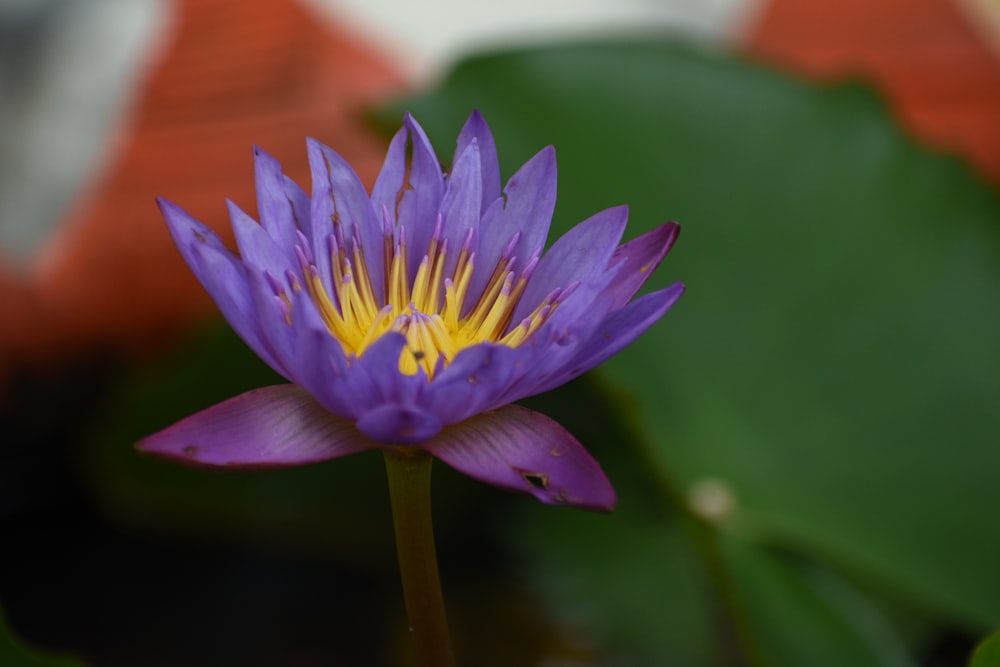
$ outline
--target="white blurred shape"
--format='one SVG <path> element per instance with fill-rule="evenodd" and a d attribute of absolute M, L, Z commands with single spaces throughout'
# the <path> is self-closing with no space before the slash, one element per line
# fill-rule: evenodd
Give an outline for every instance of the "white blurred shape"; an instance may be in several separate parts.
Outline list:
<path fill-rule="evenodd" d="M 547 40 L 671 30 L 716 40 L 726 40 L 741 31 L 763 0 L 507 0 L 498 3 L 467 0 L 428 0 L 424 2 L 404 0 L 301 0 L 306 4 L 339 21 L 345 21 L 369 39 L 418 83 L 432 79 L 461 56 L 503 46 L 534 44 Z"/>
<path fill-rule="evenodd" d="M 84 2 L 0 0 L 0 23 L 4 42 L 0 67 L 0 257 L 17 262 L 27 260 L 64 217 L 69 206 L 98 176 L 110 152 L 114 129 L 124 116 L 137 78 L 153 54 L 168 6 L 161 0 L 88 0 Z"/>

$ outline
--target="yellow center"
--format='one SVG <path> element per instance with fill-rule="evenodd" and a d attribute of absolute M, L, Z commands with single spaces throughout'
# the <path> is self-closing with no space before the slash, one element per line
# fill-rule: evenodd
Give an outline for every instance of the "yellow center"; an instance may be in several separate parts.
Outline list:
<path fill-rule="evenodd" d="M 476 259 L 465 242 L 449 277 L 445 275 L 447 243 L 439 243 L 440 231 L 438 227 L 410 285 L 405 240 L 396 243 L 389 232 L 385 234 L 383 246 L 385 299 L 376 298 L 360 241 L 355 236 L 350 254 L 340 234 L 331 243 L 330 255 L 332 296 L 327 290 L 316 266 L 310 263 L 303 266 L 307 289 L 331 333 L 342 345 L 347 355 L 360 357 L 369 346 L 388 331 L 397 331 L 405 335 L 407 343 L 399 359 L 400 372 L 413 376 L 421 367 L 430 379 L 444 357 L 443 366 L 449 364 L 461 349 L 487 341 L 516 348 L 546 321 L 558 304 L 561 290 L 555 290 L 538 304 L 531 314 L 511 328 L 511 321 L 537 259 L 529 261 L 516 279 L 513 266 L 516 261 L 509 251 L 502 255 L 485 287 L 470 308 L 465 308 Z"/>

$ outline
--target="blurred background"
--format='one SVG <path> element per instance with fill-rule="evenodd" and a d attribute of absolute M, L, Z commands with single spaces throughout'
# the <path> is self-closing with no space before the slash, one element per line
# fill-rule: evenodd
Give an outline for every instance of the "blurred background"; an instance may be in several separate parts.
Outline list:
<path fill-rule="evenodd" d="M 557 148 L 561 182 L 552 238 L 601 208 L 628 203 L 631 237 L 671 219 L 685 231 L 650 287 L 684 280 L 689 290 L 678 306 L 633 348 L 571 385 L 529 402 L 567 426 L 602 462 L 622 498 L 611 516 L 550 507 L 473 483 L 439 464 L 435 470 L 435 516 L 443 578 L 462 665 L 965 666 L 975 643 L 1000 626 L 1000 413 L 1000 4 L 990 0 L 700 0 L 513 0 L 498 7 L 343 0 L 4 0 L 0 10 L 0 665 L 405 665 L 407 641 L 381 460 L 369 454 L 297 470 L 231 475 L 183 469 L 136 455 L 135 440 L 229 396 L 279 380 L 227 329 L 173 247 L 152 198 L 166 195 L 228 238 L 225 197 L 254 211 L 252 144 L 276 156 L 295 180 L 308 187 L 304 137 L 316 137 L 346 157 L 370 186 L 404 110 L 414 111 L 446 163 L 467 113 L 480 108 L 493 129 L 505 178 L 546 144 Z"/>

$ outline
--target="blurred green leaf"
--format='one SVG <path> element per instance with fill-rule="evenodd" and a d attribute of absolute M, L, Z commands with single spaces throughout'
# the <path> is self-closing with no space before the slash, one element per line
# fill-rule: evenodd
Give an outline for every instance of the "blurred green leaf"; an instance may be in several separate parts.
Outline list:
<path fill-rule="evenodd" d="M 811 86 L 731 56 L 665 41 L 572 45 L 478 57 L 463 62 L 430 94 L 409 100 L 377 119 L 386 127 L 396 127 L 402 107 L 415 112 L 447 163 L 449 146 L 470 109 L 481 109 L 494 130 L 505 176 L 547 143 L 557 146 L 561 187 L 551 239 L 598 210 L 624 202 L 631 206 L 629 237 L 672 218 L 684 225 L 680 242 L 650 284 L 684 280 L 690 289 L 668 317 L 602 370 L 601 377 L 629 397 L 627 416 L 648 448 L 652 474 L 681 499 L 706 478 L 720 480 L 733 494 L 726 521 L 753 538 L 835 566 L 936 618 L 978 629 L 1000 622 L 1000 533 L 991 529 L 1000 499 L 1000 344 L 997 197 L 963 163 L 918 147 L 897 128 L 878 98 L 860 85 Z M 781 562 L 766 567 L 765 585 L 810 591 L 796 570 Z M 597 522 L 589 539 L 600 540 L 631 528 Z M 570 528 L 538 549 L 582 539 Z M 576 567 L 594 567 L 596 559 L 575 549 Z M 671 538 L 662 535 L 651 542 L 665 549 Z M 754 567 L 738 575 L 741 579 L 761 574 Z"/>
<path fill-rule="evenodd" d="M 908 667 L 914 664 L 907 655 L 906 648 L 882 616 L 865 598 L 839 577 L 829 571 L 785 554 L 776 554 L 731 536 L 724 536 L 722 548 L 727 574 L 731 579 L 738 613 L 744 624 L 748 644 L 759 652 L 759 665 L 808 665 L 814 667 Z"/>
<path fill-rule="evenodd" d="M 532 545 L 529 556 L 535 575 L 551 605 L 551 612 L 568 634 L 600 654 L 609 654 L 610 662 L 600 661 L 594 664 L 661 665 L 708 665 L 716 652 L 711 634 L 707 576 L 690 545 L 669 519 L 644 517 L 629 503 L 610 517 L 579 512 L 534 512 L 517 535 L 522 544 Z M 614 661 L 614 654 L 627 648 L 629 660 Z"/>
<path fill-rule="evenodd" d="M 7 667 L 84 667 L 85 663 L 66 657 L 54 657 L 48 654 L 30 650 L 19 642 L 8 629 L 2 613 L 0 613 L 0 665 Z"/>
<path fill-rule="evenodd" d="M 980 643 L 973 654 L 969 667 L 1000 667 L 1000 631 L 995 632 Z"/>

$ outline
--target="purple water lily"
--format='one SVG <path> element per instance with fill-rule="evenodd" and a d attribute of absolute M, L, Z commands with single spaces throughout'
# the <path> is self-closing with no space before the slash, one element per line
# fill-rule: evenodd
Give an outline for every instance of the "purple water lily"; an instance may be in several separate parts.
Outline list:
<path fill-rule="evenodd" d="M 615 492 L 600 467 L 575 438 L 552 419 L 511 403 L 566 383 L 617 353 L 660 318 L 683 293 L 681 283 L 631 300 L 676 239 L 679 226 L 669 222 L 619 247 L 628 214 L 625 206 L 605 210 L 580 223 L 543 253 L 556 197 L 556 155 L 550 146 L 531 158 L 502 189 L 494 141 L 483 117 L 474 112 L 460 133 L 451 170 L 445 174 L 423 130 L 409 115 L 393 140 L 370 196 L 350 166 L 334 151 L 311 139 L 307 144 L 313 182 L 311 197 L 285 175 L 273 157 L 254 149 L 259 223 L 229 202 L 239 256 L 226 249 L 216 234 L 168 200 L 157 201 L 185 261 L 235 330 L 264 361 L 292 383 L 252 390 L 187 418 L 139 443 L 139 449 L 189 462 L 219 466 L 291 466 L 321 461 L 371 449 L 420 448 L 471 477 L 497 486 L 530 493 L 542 501 L 606 510 L 615 504 Z"/>

